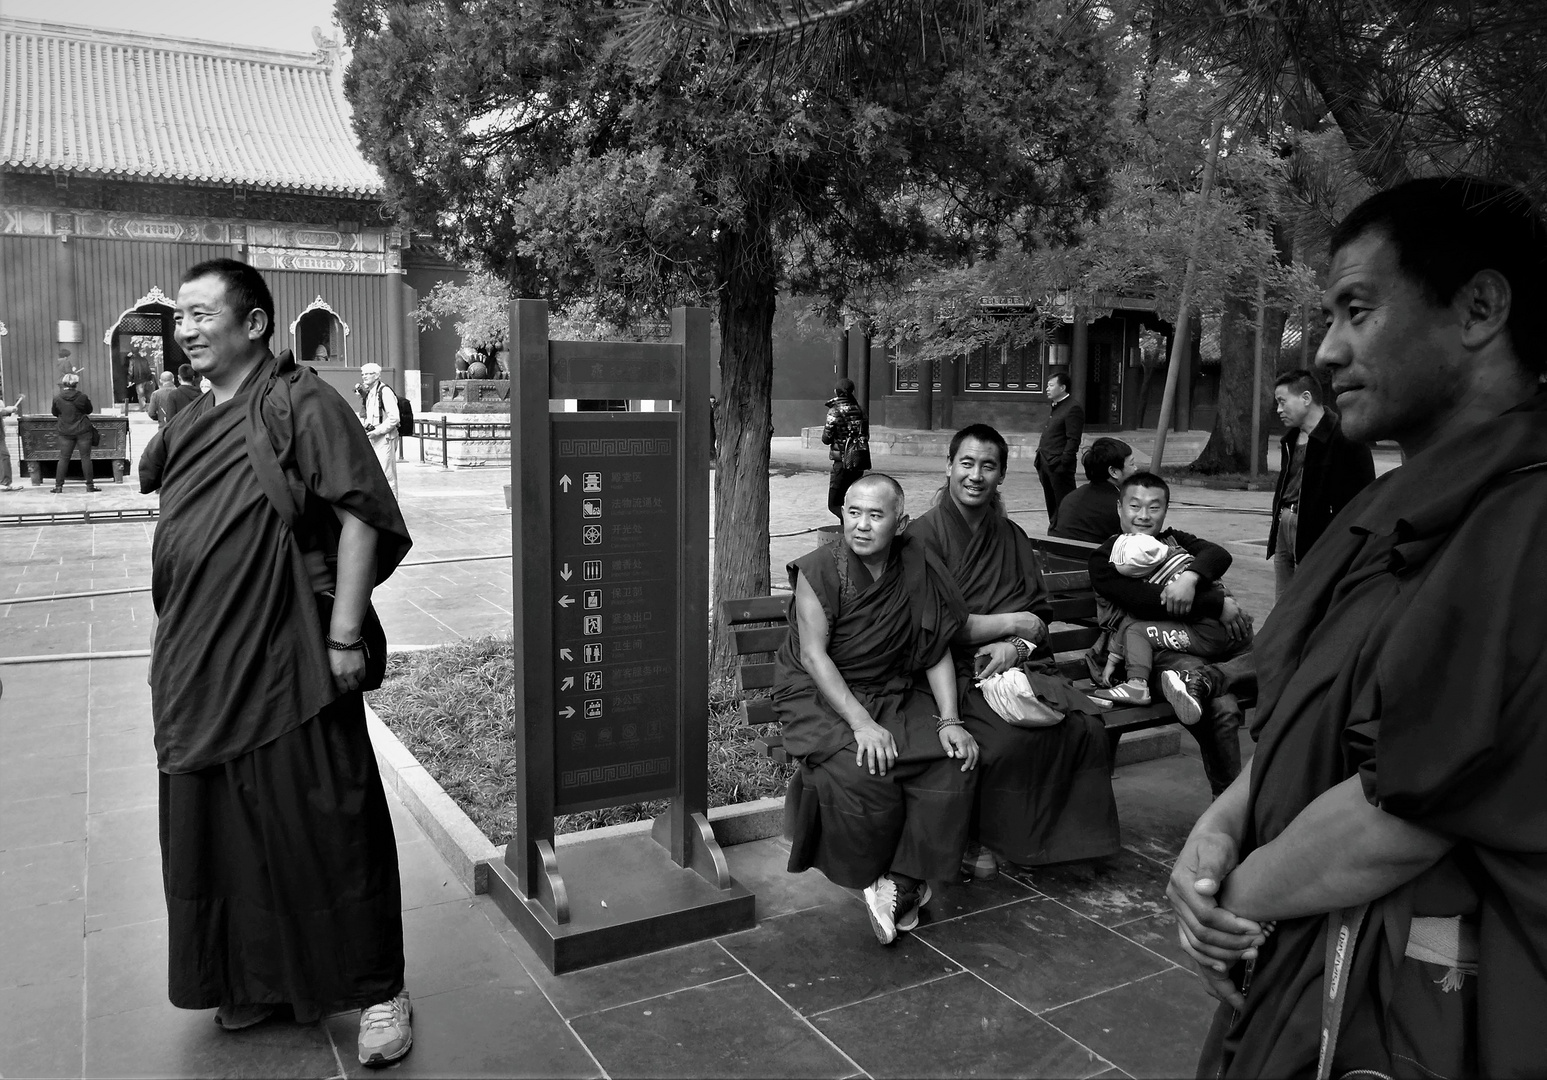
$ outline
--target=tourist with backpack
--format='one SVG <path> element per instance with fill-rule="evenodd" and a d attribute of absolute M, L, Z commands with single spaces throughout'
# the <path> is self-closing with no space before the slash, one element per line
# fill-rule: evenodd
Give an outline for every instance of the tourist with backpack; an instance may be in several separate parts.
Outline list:
<path fill-rule="evenodd" d="M 400 401 L 394 391 L 380 379 L 381 367 L 373 362 L 361 366 L 361 390 L 365 405 L 364 423 L 371 445 L 382 467 L 394 496 L 398 495 L 396 463 L 398 454 L 401 418 Z"/>

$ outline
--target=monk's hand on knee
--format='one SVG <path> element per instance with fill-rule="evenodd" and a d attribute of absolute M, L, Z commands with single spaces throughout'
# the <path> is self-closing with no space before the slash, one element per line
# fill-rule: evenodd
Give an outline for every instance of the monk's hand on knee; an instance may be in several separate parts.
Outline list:
<path fill-rule="evenodd" d="M 897 760 L 897 750 L 894 738 L 886 729 L 871 720 L 855 728 L 854 733 L 857 746 L 856 762 L 859 767 L 868 769 L 870 773 L 884 776 Z"/>
<path fill-rule="evenodd" d="M 960 724 L 951 724 L 942 728 L 939 733 L 941 743 L 949 756 L 963 761 L 961 771 L 965 772 L 974 769 L 979 759 L 979 747 L 972 735 Z"/>
<path fill-rule="evenodd" d="M 1167 896 L 1176 914 L 1182 948 L 1202 966 L 1223 977 L 1238 959 L 1256 957 L 1255 949 L 1265 941 L 1265 935 L 1259 923 L 1238 916 L 1220 906 L 1216 899 L 1223 880 L 1238 864 L 1236 842 L 1224 833 L 1204 832 L 1190 836 L 1177 860 L 1167 886 Z"/>
<path fill-rule="evenodd" d="M 1017 666 L 1018 651 L 1013 643 L 1006 641 L 998 641 L 989 643 L 979 648 L 975 654 L 975 667 L 977 678 L 984 679 Z"/>

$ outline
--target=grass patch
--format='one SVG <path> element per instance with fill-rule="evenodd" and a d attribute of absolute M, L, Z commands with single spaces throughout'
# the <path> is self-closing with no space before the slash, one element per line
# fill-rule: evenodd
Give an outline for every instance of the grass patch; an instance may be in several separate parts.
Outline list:
<path fill-rule="evenodd" d="M 510 637 L 489 636 L 389 658 L 384 686 L 370 695 L 371 706 L 428 772 L 494 844 L 503 845 L 513 838 L 516 829 L 518 773 L 513 723 L 514 648 Z M 740 725 L 733 696 L 728 687 L 711 694 L 708 755 L 710 806 L 730 805 L 783 794 L 791 769 L 758 755 L 752 730 Z M 556 817 L 555 828 L 560 834 L 655 817 L 667 808 L 663 800 Z"/>

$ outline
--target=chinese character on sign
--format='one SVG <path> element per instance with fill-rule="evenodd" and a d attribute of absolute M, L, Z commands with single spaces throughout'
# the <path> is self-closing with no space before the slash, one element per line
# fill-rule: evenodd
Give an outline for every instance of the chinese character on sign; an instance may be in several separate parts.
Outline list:
<path fill-rule="evenodd" d="M 601 589 L 592 589 L 583 591 L 583 608 L 589 610 L 594 610 L 598 609 L 602 606 L 601 593 Z"/>
<path fill-rule="evenodd" d="M 584 702 L 584 716 L 588 719 L 598 718 L 602 716 L 603 712 L 603 703 L 602 699 L 589 699 Z"/>
<path fill-rule="evenodd" d="M 583 580 L 588 581 L 599 581 L 602 577 L 602 560 L 592 560 L 583 562 Z"/>
<path fill-rule="evenodd" d="M 602 617 L 599 615 L 589 615 L 583 617 L 583 633 L 587 636 L 596 636 L 602 634 Z M 589 656 L 587 656 L 587 662 L 591 662 Z"/>
<path fill-rule="evenodd" d="M 601 492 L 601 480 L 602 474 L 599 472 L 583 472 L 583 492 L 588 493 Z"/>
<path fill-rule="evenodd" d="M 602 504 L 600 499 L 585 499 L 583 502 L 583 517 L 587 519 L 595 519 L 602 517 Z"/>
<path fill-rule="evenodd" d="M 583 690 L 587 692 L 601 691 L 603 688 L 603 671 L 585 671 L 583 678 Z"/>
<path fill-rule="evenodd" d="M 603 646 L 600 644 L 588 644 L 584 646 L 583 660 L 586 664 L 601 663 L 603 660 Z M 598 616 L 598 628 L 600 624 Z"/>
<path fill-rule="evenodd" d="M 583 533 L 583 543 L 588 546 L 593 546 L 600 545 L 602 541 L 602 530 L 599 526 L 593 525 L 584 526 Z"/>

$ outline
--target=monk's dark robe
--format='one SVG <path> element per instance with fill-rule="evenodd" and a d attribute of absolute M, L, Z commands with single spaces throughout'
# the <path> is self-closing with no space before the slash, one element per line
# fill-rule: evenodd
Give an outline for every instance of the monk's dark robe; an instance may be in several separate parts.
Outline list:
<path fill-rule="evenodd" d="M 149 675 L 160 783 L 161 838 L 169 920 L 170 1000 L 182 1008 L 207 1008 L 223 1004 L 290 1004 L 301 1019 L 389 999 L 403 983 L 400 890 L 391 820 L 366 731 L 362 696 L 335 689 L 324 640 L 331 611 L 329 562 L 335 562 L 340 528 L 332 508 L 341 507 L 377 530 L 377 584 L 393 571 L 411 545 L 406 526 L 349 403 L 307 369 L 296 369 L 287 356 L 262 362 L 228 403 L 207 394 L 183 409 L 149 444 L 141 463 L 142 488 L 161 491 L 161 514 L 153 544 L 152 591 L 158 621 Z M 260 409 L 265 432 L 303 512 L 299 542 L 261 489 L 248 455 L 247 429 Z"/>
<path fill-rule="evenodd" d="M 954 878 L 959 871 L 976 772 L 962 772 L 960 760 L 948 757 L 935 727 L 936 702 L 927 689 L 914 687 L 914 675 L 938 661 L 965 617 L 959 595 L 942 565 L 921 546 L 903 536 L 895 540 L 887 567 L 874 582 L 859 558 L 837 537 L 787 566 L 792 588 L 803 577 L 821 603 L 829 627 L 828 654 L 856 698 L 897 743 L 898 761 L 883 777 L 856 763 L 857 745 L 852 730 L 818 688 L 802 663 L 799 620 L 793 603 L 789 615 L 789 635 L 776 656 L 775 712 L 781 722 L 785 750 L 800 763 L 786 796 L 786 830 L 792 842 L 789 870 L 796 873 L 815 866 L 837 885 L 864 889 L 889 870 L 927 881 Z"/>
<path fill-rule="evenodd" d="M 1525 406 L 1428 448 L 1356 495 L 1322 535 L 1264 626 L 1256 647 L 1260 692 L 1249 813 L 1241 857 L 1274 839 L 1319 795 L 1356 774 L 1373 806 L 1454 839 L 1457 846 L 1437 866 L 1372 904 L 1355 945 L 1332 1076 L 1358 1068 L 1398 1076 L 1540 1076 L 1547 1067 L 1547 668 L 1547 580 L 1540 553 L 1547 530 L 1547 396 L 1539 394 Z M 1327 921 L 1321 916 L 1283 920 L 1261 950 L 1243 1014 L 1221 1006 L 1205 1047 L 1200 1076 L 1313 1076 L 1320 1038 Z M 1411 920 L 1458 917 L 1476 935 L 1476 976 L 1407 955 Z"/>
<path fill-rule="evenodd" d="M 975 838 L 1004 858 L 1021 865 L 1041 865 L 1109 855 L 1119 850 L 1120 840 L 1106 733 L 1100 717 L 1090 714 L 1091 703 L 1058 674 L 1050 651 L 1042 647 L 1025 667 L 1037 695 L 1067 713 L 1064 722 L 1045 728 L 1022 728 L 1007 723 L 993 711 L 973 682 L 973 656 L 979 646 L 953 645 L 963 717 L 982 750 L 975 816 Z M 937 505 L 911 524 L 908 533 L 937 553 L 953 575 L 971 615 L 1031 611 L 1047 622 L 1052 617 L 1034 551 L 1024 531 L 999 512 L 988 515 L 975 533 L 946 493 Z"/>

